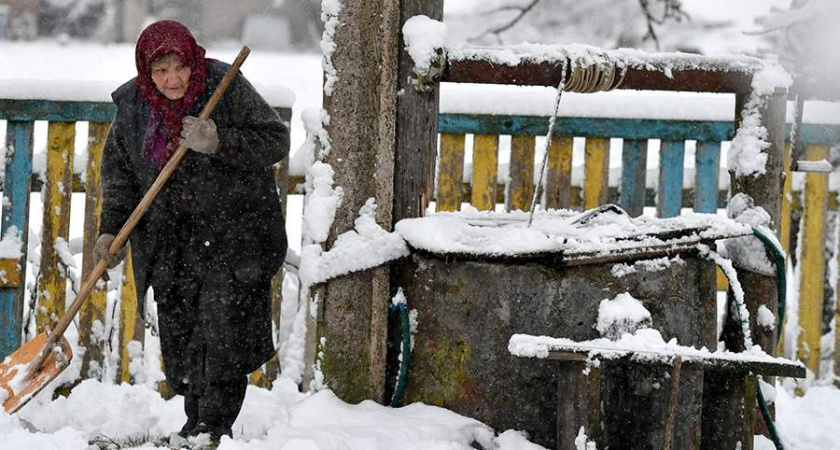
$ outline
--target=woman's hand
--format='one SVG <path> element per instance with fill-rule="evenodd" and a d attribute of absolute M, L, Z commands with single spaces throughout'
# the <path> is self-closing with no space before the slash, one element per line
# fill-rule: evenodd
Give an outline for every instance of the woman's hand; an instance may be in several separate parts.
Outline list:
<path fill-rule="evenodd" d="M 180 144 L 185 146 L 195 151 L 208 155 L 217 153 L 219 146 L 219 138 L 216 125 L 211 119 L 203 120 L 193 116 L 186 116 L 183 120 L 183 127 L 182 127 Z"/>
<path fill-rule="evenodd" d="M 99 236 L 94 245 L 93 252 L 94 258 L 97 262 L 99 259 L 103 259 L 107 262 L 109 270 L 115 267 L 126 257 L 127 247 L 125 246 L 115 254 L 110 254 L 109 249 L 115 237 L 114 235 L 105 233 Z"/>

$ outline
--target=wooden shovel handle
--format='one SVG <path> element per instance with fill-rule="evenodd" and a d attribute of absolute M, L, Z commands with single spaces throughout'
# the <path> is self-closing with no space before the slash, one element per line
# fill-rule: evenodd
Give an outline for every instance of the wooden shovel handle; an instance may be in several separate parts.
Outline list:
<path fill-rule="evenodd" d="M 153 202 L 188 151 L 187 147 L 180 145 L 177 149 L 120 230 L 109 248 L 109 253 L 115 255 L 124 247 L 131 233 Z M 86 280 L 73 302 L 47 340 L 45 348 L 30 367 L 30 374 L 34 374 L 43 363 L 51 349 L 64 333 L 95 286 L 97 282 L 107 268 L 107 262 L 103 259 L 97 263 Z M 234 78 L 250 52 L 250 47 L 243 46 L 237 57 L 226 72 L 223 78 L 202 110 L 199 117 L 204 120 L 208 119 Z"/>

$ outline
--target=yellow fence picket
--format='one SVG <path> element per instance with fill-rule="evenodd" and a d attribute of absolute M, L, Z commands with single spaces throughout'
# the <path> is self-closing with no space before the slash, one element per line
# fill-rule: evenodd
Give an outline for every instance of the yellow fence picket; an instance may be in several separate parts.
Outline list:
<path fill-rule="evenodd" d="M 75 136 L 75 122 L 51 122 L 48 126 L 48 142 L 46 160 L 46 177 L 44 189 L 44 207 L 42 231 L 40 272 L 38 278 L 38 306 L 37 323 L 39 331 L 54 327 L 64 312 L 67 280 L 67 268 L 61 257 L 62 245 L 65 254 L 69 254 L 68 243 L 72 188 L 73 160 Z"/>
<path fill-rule="evenodd" d="M 440 157 L 438 171 L 437 198 L 436 211 L 459 211 L 461 206 L 463 182 L 464 154 L 465 136 L 461 134 L 440 134 Z"/>
<path fill-rule="evenodd" d="M 590 209 L 605 204 L 608 198 L 609 151 L 609 139 L 605 138 L 586 138 L 584 169 L 585 174 L 584 185 L 584 209 Z"/>
<path fill-rule="evenodd" d="M 471 205 L 482 211 L 491 211 L 495 208 L 496 198 L 496 191 L 498 167 L 498 149 L 499 137 L 496 135 L 478 135 L 474 135 L 472 181 Z"/>
<path fill-rule="evenodd" d="M 99 232 L 102 204 L 100 166 L 104 144 L 110 127 L 109 123 L 90 123 L 89 132 L 88 160 L 86 169 L 85 192 L 85 216 L 84 221 L 82 279 L 86 279 L 97 262 L 93 260 L 93 247 Z M 79 318 L 79 343 L 85 350 L 82 360 L 82 377 L 87 378 L 101 379 L 101 370 L 104 359 L 104 345 L 105 341 L 104 330 L 106 311 L 106 281 L 100 281 L 81 308 Z"/>
<path fill-rule="evenodd" d="M 534 191 L 534 172 L 535 136 L 516 135 L 511 137 L 511 149 L 509 181 L 509 187 L 506 202 L 506 209 L 509 211 L 516 210 L 529 211 Z"/>
<path fill-rule="evenodd" d="M 822 314 L 824 298 L 824 248 L 826 221 L 827 191 L 827 173 L 808 173 L 806 177 L 804 213 L 803 218 L 803 245 L 800 262 L 802 278 L 800 282 L 799 321 L 802 332 L 799 337 L 797 357 L 815 374 L 819 374 L 820 356 L 820 348 L 822 333 Z M 807 156 L 809 160 L 819 161 L 828 157 L 828 145 L 812 145 L 807 147 Z"/>
<path fill-rule="evenodd" d="M 571 181 L 573 138 L 564 136 L 554 136 L 550 144 L 548 162 L 548 168 L 546 176 L 546 209 L 552 209 L 569 208 L 571 204 Z"/>
<path fill-rule="evenodd" d="M 130 369 L 131 358 L 135 356 L 131 350 L 131 342 L 136 341 L 141 347 L 145 339 L 145 322 L 139 313 L 141 309 L 137 296 L 135 279 L 134 275 L 131 249 L 130 245 L 123 266 L 123 277 L 121 289 L 120 328 L 119 338 L 120 346 L 120 367 L 117 379 L 121 382 L 133 382 Z"/>

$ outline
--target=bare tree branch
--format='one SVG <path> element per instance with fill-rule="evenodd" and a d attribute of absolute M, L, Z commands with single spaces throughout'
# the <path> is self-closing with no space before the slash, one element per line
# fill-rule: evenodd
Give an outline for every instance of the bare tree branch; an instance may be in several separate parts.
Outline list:
<path fill-rule="evenodd" d="M 683 19 L 690 20 L 689 15 L 682 10 L 682 5 L 680 0 L 639 0 L 639 3 L 646 20 L 647 31 L 641 40 L 645 41 L 650 39 L 654 41 L 657 50 L 661 49 L 654 25 L 662 25 L 669 20 L 673 20 L 680 23 Z M 652 10 L 654 4 L 661 4 L 664 9 L 662 13 L 661 17 L 657 17 Z"/>
<path fill-rule="evenodd" d="M 494 35 L 501 44 L 501 34 L 513 27 L 523 19 L 541 0 L 531 0 L 531 2 L 525 6 L 513 5 L 509 5 L 503 6 L 491 11 L 488 11 L 488 14 L 496 12 L 507 11 L 518 11 L 518 14 L 513 19 L 499 27 L 486 30 L 486 31 L 479 36 L 480 37 L 490 34 Z"/>

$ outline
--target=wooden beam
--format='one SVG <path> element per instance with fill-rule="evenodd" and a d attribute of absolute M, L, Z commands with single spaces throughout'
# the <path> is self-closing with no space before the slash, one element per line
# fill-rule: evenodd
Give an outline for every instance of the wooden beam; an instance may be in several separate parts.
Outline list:
<path fill-rule="evenodd" d="M 749 69 L 739 69 L 733 66 L 729 70 L 675 69 L 667 73 L 663 70 L 650 70 L 628 67 L 623 81 L 618 89 L 730 93 L 749 92 L 753 75 Z M 479 57 L 468 56 L 469 51 L 463 51 L 464 56 L 450 57 L 442 81 L 462 83 L 505 84 L 556 87 L 560 81 L 562 64 L 558 61 L 536 63 L 524 61 L 514 66 L 495 63 Z"/>

